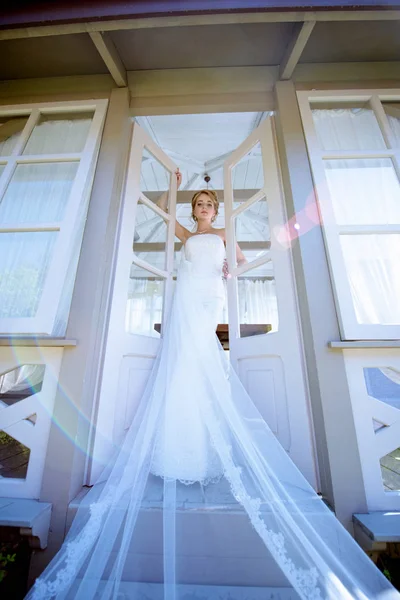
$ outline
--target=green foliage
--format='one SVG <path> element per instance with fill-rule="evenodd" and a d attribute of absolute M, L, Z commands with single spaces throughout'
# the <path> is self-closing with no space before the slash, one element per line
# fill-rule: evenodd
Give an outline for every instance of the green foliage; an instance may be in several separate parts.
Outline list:
<path fill-rule="evenodd" d="M 5 554 L 4 555 L 2 551 L 0 551 L 0 581 L 1 583 L 6 576 L 7 574 L 7 567 L 10 563 L 14 563 L 16 559 L 16 553 L 12 554 Z"/>

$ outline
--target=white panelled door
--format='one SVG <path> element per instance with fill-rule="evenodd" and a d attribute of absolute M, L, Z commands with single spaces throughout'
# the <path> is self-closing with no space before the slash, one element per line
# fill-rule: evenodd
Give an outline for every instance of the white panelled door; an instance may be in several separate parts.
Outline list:
<path fill-rule="evenodd" d="M 97 416 L 93 416 L 92 460 L 89 466 L 88 483 L 94 483 L 111 454 L 113 445 L 120 443 L 131 423 L 154 361 L 160 342 L 160 332 L 171 303 L 173 291 L 174 247 L 176 204 L 176 179 L 173 175 L 177 167 L 171 160 L 153 141 L 136 122 L 133 129 L 129 163 L 121 218 L 111 310 L 102 382 L 98 402 Z M 167 213 L 160 208 L 142 192 L 150 187 L 168 195 Z"/>
<path fill-rule="evenodd" d="M 230 357 L 233 365 L 258 409 L 289 455 L 312 485 L 318 488 L 308 397 L 303 367 L 303 359 L 290 248 L 288 244 L 284 244 L 279 233 L 285 231 L 285 215 L 272 116 L 268 117 L 230 156 L 224 166 L 224 195 L 227 241 L 227 256 L 231 275 L 227 282 Z M 246 188 L 246 180 L 258 183 L 250 200 L 241 200 L 238 190 Z M 236 241 L 248 259 L 245 264 L 236 267 Z"/>

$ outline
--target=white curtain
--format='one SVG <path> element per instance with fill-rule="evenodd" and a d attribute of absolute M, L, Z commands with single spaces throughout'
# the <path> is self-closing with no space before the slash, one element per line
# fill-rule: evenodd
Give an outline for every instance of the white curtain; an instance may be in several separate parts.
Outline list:
<path fill-rule="evenodd" d="M 145 278 L 130 278 L 126 311 L 125 330 L 129 333 L 159 337 L 159 333 L 154 330 L 154 323 L 161 323 L 164 286 L 164 282 L 156 279 Z"/>
<path fill-rule="evenodd" d="M 239 311 L 240 324 L 270 324 L 273 332 L 278 330 L 278 310 L 275 284 L 274 280 L 257 279 L 243 278 L 238 281 Z"/>
<path fill-rule="evenodd" d="M 126 332 L 145 335 L 158 336 L 154 329 L 154 323 L 161 323 L 162 314 L 163 282 L 145 277 L 130 279 L 126 315 Z M 270 324 L 273 332 L 278 330 L 278 308 L 274 280 L 256 279 L 243 279 L 238 281 L 239 307 L 239 315 L 240 323 L 257 324 Z M 228 323 L 228 318 L 227 306 L 225 302 L 221 323 Z"/>
<path fill-rule="evenodd" d="M 58 232 L 35 231 L 31 232 L 0 233 L 0 318 L 34 317 L 38 308 L 57 239 Z M 33 224 L 39 228 L 45 224 L 62 221 L 78 167 L 78 162 L 56 162 L 52 163 L 26 164 L 17 166 L 0 205 L 0 226 L 11 224 Z M 41 122 L 34 129 L 26 147 L 24 153 L 35 154 L 56 152 L 61 153 L 81 151 L 91 122 L 91 117 L 78 115 L 74 118 L 58 118 Z M 89 194 L 85 193 L 81 203 L 79 223 L 71 241 L 69 251 L 69 267 L 52 335 L 64 336 L 65 332 L 86 215 Z M 2 152 L 8 151 L 5 145 L 12 146 L 18 133 L 14 133 L 2 141 Z"/>
<path fill-rule="evenodd" d="M 20 392 L 36 386 L 43 381 L 45 369 L 45 365 L 23 365 L 19 367 L 1 375 L 0 376 L 0 396 L 10 392 Z"/>
<path fill-rule="evenodd" d="M 385 233 L 385 225 L 400 225 L 400 186 L 391 159 L 338 159 L 324 161 L 326 175 L 336 221 L 339 226 L 381 225 L 381 233 L 363 233 L 341 234 L 340 241 L 358 322 L 362 324 L 400 324 L 400 272 L 398 268 L 398 257 L 400 253 L 400 234 Z M 378 150 L 386 147 L 373 111 L 366 109 L 327 109 L 325 110 L 313 110 L 314 121 L 321 146 L 327 150 Z M 390 118 L 391 126 L 400 131 L 399 124 L 396 119 Z"/>

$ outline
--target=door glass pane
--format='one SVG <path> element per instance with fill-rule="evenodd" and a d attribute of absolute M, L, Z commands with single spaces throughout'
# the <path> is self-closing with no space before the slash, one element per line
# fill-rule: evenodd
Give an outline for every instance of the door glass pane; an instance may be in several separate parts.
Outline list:
<path fill-rule="evenodd" d="M 368 395 L 397 409 L 400 409 L 400 371 L 390 366 L 383 365 L 379 368 L 363 368 L 366 388 Z M 400 490 L 400 447 L 395 448 L 380 459 L 382 482 L 385 491 L 389 492 Z M 386 426 L 379 421 L 373 420 L 372 425 L 376 434 L 380 433 Z"/>
<path fill-rule="evenodd" d="M 0 156 L 7 156 L 11 155 L 23 129 L 24 128 L 28 118 L 27 116 L 16 116 L 12 117 L 8 116 L 0 117 Z"/>
<path fill-rule="evenodd" d="M 164 280 L 145 270 L 133 263 L 130 270 L 128 295 L 126 311 L 125 328 L 127 333 L 137 334 L 160 338 L 162 317 L 164 288 Z"/>
<path fill-rule="evenodd" d="M 140 201 L 139 200 L 137 208 L 133 249 L 137 257 L 158 268 L 164 271 L 166 263 L 167 224 L 157 213 Z"/>
<path fill-rule="evenodd" d="M 234 200 L 238 202 L 248 199 L 248 195 L 244 198 L 240 195 L 240 190 L 252 190 L 257 191 L 264 186 L 264 179 L 262 159 L 261 143 L 259 141 L 232 169 L 231 174 Z"/>
<path fill-rule="evenodd" d="M 360 324 L 400 324 L 400 271 L 398 265 L 400 253 L 400 234 L 369 234 L 367 235 L 344 235 L 340 236 L 341 245 L 354 304 L 357 320 Z"/>
<path fill-rule="evenodd" d="M 29 139 L 23 153 L 26 154 L 45 154 L 82 152 L 84 148 L 93 116 L 93 112 L 77 113 L 50 114 L 42 114 Z"/>
<path fill-rule="evenodd" d="M 269 222 L 268 205 L 265 195 L 262 198 L 251 204 L 234 218 L 235 238 L 249 263 L 268 254 L 270 247 L 270 231 Z"/>
<path fill-rule="evenodd" d="M 276 289 L 272 261 L 259 268 L 238 278 L 237 285 L 239 309 L 240 337 L 246 337 L 278 331 L 279 322 Z M 259 270 L 259 274 L 255 273 Z"/>
<path fill-rule="evenodd" d="M 0 224 L 17 223 L 21 224 L 32 223 L 42 223 L 57 222 L 62 220 L 78 166 L 76 162 L 69 163 L 58 163 L 24 164 L 18 165 L 9 184 L 6 192 L 0 204 Z"/>
<path fill-rule="evenodd" d="M 140 178 L 140 189 L 147 197 L 156 203 L 160 199 L 162 192 L 166 192 L 162 207 L 169 208 L 169 196 L 170 180 L 171 174 L 169 170 L 162 164 L 158 160 L 147 148 L 144 148 L 142 158 Z"/>
<path fill-rule="evenodd" d="M 394 136 L 397 146 L 400 146 L 400 102 L 392 102 L 383 102 L 382 104 L 388 119 L 389 125 Z"/>
<path fill-rule="evenodd" d="M 317 135 L 321 148 L 325 150 L 368 150 L 385 149 L 386 145 L 376 118 L 374 113 L 367 103 L 360 105 L 351 105 L 350 107 L 348 103 L 336 103 L 335 107 L 312 108 L 312 113 Z"/>
<path fill-rule="evenodd" d="M 54 246 L 57 236 L 57 232 L 31 232 L 27 233 L 0 233 L 0 318 L 23 317 L 31 317 L 35 316 L 43 290 L 46 276 L 52 256 Z"/>
<path fill-rule="evenodd" d="M 324 161 L 326 176 L 337 223 L 342 225 L 359 224 L 395 224 L 400 223 L 400 185 L 391 159 L 347 159 L 345 160 L 328 160 Z"/>

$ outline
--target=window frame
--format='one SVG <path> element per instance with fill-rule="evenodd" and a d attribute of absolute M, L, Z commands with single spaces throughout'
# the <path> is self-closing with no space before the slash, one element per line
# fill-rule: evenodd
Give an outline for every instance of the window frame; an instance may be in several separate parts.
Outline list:
<path fill-rule="evenodd" d="M 0 203 L 19 164 L 32 164 L 66 162 L 77 162 L 78 166 L 68 199 L 63 219 L 57 223 L 0 224 L 0 233 L 17 232 L 39 232 L 54 231 L 58 233 L 52 257 L 50 261 L 36 315 L 31 317 L 18 317 L 0 318 L 0 331 L 2 335 L 6 334 L 51 335 L 55 321 L 68 267 L 71 251 L 70 241 L 78 224 L 79 208 L 86 192 L 89 196 L 94 175 L 108 103 L 105 98 L 100 100 L 56 102 L 4 106 L 0 107 L 0 116 L 28 116 L 27 121 L 11 154 L 7 156 L 0 156 L 0 165 L 6 165 L 0 179 Z M 75 112 L 79 113 L 93 111 L 93 116 L 84 147 L 81 152 L 28 155 L 22 154 L 29 138 L 42 115 L 52 115 Z"/>
<path fill-rule="evenodd" d="M 321 226 L 325 244 L 339 323 L 341 340 L 388 340 L 400 338 L 400 324 L 391 325 L 379 324 L 361 324 L 357 320 L 343 254 L 340 243 L 340 235 L 352 233 L 358 235 L 369 233 L 388 234 L 400 234 L 400 223 L 395 225 L 340 225 L 335 222 L 334 209 L 325 173 L 324 160 L 335 159 L 364 159 L 383 158 L 391 160 L 400 183 L 400 144 L 396 144 L 396 139 L 391 130 L 382 102 L 387 101 L 400 102 L 400 89 L 373 89 L 365 90 L 298 91 L 297 96 L 314 183 L 314 189 L 321 220 Z M 369 104 L 374 113 L 385 143 L 385 149 L 327 151 L 320 147 L 312 114 L 312 104 L 327 104 L 327 109 L 330 102 L 337 104 L 353 102 L 364 102 Z"/>

